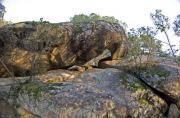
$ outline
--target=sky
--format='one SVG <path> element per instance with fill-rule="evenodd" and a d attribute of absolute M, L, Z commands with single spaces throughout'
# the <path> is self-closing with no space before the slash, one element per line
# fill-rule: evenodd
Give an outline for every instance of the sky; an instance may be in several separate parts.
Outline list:
<path fill-rule="evenodd" d="M 113 16 L 120 20 L 125 22 L 127 23 L 129 27 L 136 27 L 144 25 L 152 25 L 152 23 L 149 15 L 150 13 L 155 11 L 155 9 L 162 9 L 163 13 L 174 19 L 175 16 L 180 13 L 180 2 L 177 0 L 5 0 L 4 3 L 5 4 L 7 13 L 5 15 L 5 19 L 11 21 L 16 22 L 34 20 L 38 20 L 42 17 L 46 20 L 50 21 L 51 22 L 57 22 L 68 21 L 70 17 L 71 17 L 75 14 L 85 13 L 84 14 L 96 13 L 100 15 Z"/>
<path fill-rule="evenodd" d="M 143 26 L 153 26 L 152 22 L 150 18 L 150 13 L 156 12 L 155 11 L 155 9 L 161 9 L 163 13 L 164 14 L 168 16 L 171 20 L 172 23 L 173 21 L 178 14 L 180 14 L 180 0 L 4 0 L 4 4 L 6 8 L 5 20 L 12 21 L 12 22 L 31 21 L 37 21 L 41 18 L 42 18 L 47 21 L 54 22 L 62 22 L 69 21 L 69 18 L 75 15 L 75 14 L 79 14 L 83 13 L 86 14 L 95 13 L 104 16 L 113 16 L 119 20 L 127 23 L 129 29 L 133 27 L 135 28 Z M 171 38 L 175 39 L 174 44 L 177 44 L 178 40 L 180 37 L 174 37 L 174 33 L 170 31 L 169 33 Z M 159 37 L 163 40 L 165 39 L 162 34 L 157 36 Z"/>

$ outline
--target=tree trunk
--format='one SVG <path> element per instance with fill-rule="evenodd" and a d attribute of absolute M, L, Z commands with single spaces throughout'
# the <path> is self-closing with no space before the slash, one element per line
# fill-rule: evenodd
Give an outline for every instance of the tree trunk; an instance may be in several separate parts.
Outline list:
<path fill-rule="evenodd" d="M 168 42 L 168 44 L 170 48 L 172 54 L 175 59 L 176 59 L 176 56 L 172 46 L 170 42 L 169 36 L 168 35 L 166 31 L 164 31 L 166 37 Z"/>

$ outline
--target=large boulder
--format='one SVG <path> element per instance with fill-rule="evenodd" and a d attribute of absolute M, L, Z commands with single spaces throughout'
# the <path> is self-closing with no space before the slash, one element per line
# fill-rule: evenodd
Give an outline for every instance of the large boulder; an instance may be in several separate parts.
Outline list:
<path fill-rule="evenodd" d="M 45 81 L 45 79 L 42 80 L 41 78 L 46 78 L 49 80 L 55 75 L 57 78 L 57 75 L 62 76 L 58 73 L 62 73 L 62 70 L 58 70 L 54 71 L 52 75 L 46 77 L 46 74 L 41 76 L 35 76 L 38 78 L 46 83 L 46 84 L 38 82 L 33 83 L 29 83 L 22 85 L 19 91 L 16 99 L 17 104 L 19 104 L 21 109 L 23 109 L 30 114 L 44 118 L 102 118 L 106 117 L 111 118 L 124 118 L 128 117 L 139 118 L 147 118 L 151 117 L 156 118 L 163 118 L 165 113 L 167 109 L 167 105 L 165 101 L 156 95 L 151 91 L 142 85 L 139 80 L 119 70 L 110 68 L 108 69 L 97 69 L 89 70 L 80 74 L 73 79 L 69 79 L 65 81 Z M 74 74 L 67 71 L 62 75 L 72 75 Z M 24 112 L 22 113 L 19 114 L 24 114 Z"/>
<path fill-rule="evenodd" d="M 82 23 L 81 26 L 82 32 L 77 33 L 73 27 L 73 24 L 68 22 L 64 23 L 55 24 L 47 23 L 27 22 L 23 22 L 9 25 L 5 26 L 0 29 L 0 49 L 1 53 L 0 55 L 1 59 L 8 67 L 10 71 L 14 72 L 16 76 L 21 76 L 30 74 L 33 69 L 36 73 L 40 71 L 44 71 L 53 69 L 58 68 L 66 68 L 73 65 L 82 65 L 103 53 L 104 50 L 106 49 L 110 51 L 112 56 L 109 58 L 113 59 L 117 59 L 123 56 L 127 50 L 124 42 L 127 38 L 123 27 L 118 24 L 114 24 L 103 21 L 97 21 L 94 23 Z M 0 65 L 0 76 L 7 76 L 6 70 Z"/>

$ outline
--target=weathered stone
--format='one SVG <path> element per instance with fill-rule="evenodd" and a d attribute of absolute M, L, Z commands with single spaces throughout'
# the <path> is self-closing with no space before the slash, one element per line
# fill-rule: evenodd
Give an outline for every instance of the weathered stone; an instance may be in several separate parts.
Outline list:
<path fill-rule="evenodd" d="M 176 105 L 175 104 L 171 104 L 169 110 L 168 114 L 168 118 L 180 118 L 180 112 Z"/>
<path fill-rule="evenodd" d="M 3 46 L 0 47 L 1 54 L 0 56 L 4 62 L 13 73 L 17 76 L 23 76 L 30 75 L 34 70 L 40 73 L 39 71 L 45 72 L 48 70 L 60 68 L 65 68 L 69 67 L 73 65 L 82 65 L 91 60 L 96 61 L 100 60 L 92 60 L 102 54 L 104 50 L 109 50 L 112 56 L 109 56 L 110 58 L 117 59 L 125 55 L 126 47 L 124 43 L 127 38 L 124 29 L 118 24 L 114 24 L 103 21 L 97 21 L 95 24 L 95 29 L 92 29 L 92 24 L 94 27 L 94 24 L 88 23 L 84 23 L 82 26 L 83 31 L 79 33 L 74 33 L 76 32 L 73 28 L 73 23 L 67 23 L 53 24 L 47 23 L 25 22 L 19 23 L 2 27 L 0 30 L 0 41 Z M 7 75 L 1 66 L 0 69 L 0 76 L 7 76 Z M 36 65 L 36 68 L 34 69 L 33 65 Z"/>
<path fill-rule="evenodd" d="M 81 72 L 85 71 L 87 67 L 87 69 L 92 69 L 92 67 L 98 67 L 101 60 L 105 59 L 109 57 L 111 57 L 111 52 L 107 49 L 103 51 L 103 53 L 89 61 L 84 64 L 80 66 L 78 66 L 76 65 L 69 68 L 67 69 L 70 70 L 77 70 Z"/>
<path fill-rule="evenodd" d="M 161 118 L 167 109 L 167 104 L 160 98 L 149 90 L 142 86 L 139 80 L 127 74 L 115 69 L 93 69 L 84 72 L 75 77 L 75 79 L 64 82 L 63 81 L 43 85 L 39 83 L 26 84 L 22 86 L 22 88 L 17 99 L 17 103 L 18 103 L 26 110 L 41 117 L 46 118 L 52 118 L 50 117 L 59 118 L 102 118 L 100 117 L 118 118 L 122 117 L 123 118 L 130 116 L 135 118 L 144 117 L 142 118 L 156 117 Z M 42 77 L 40 76 L 36 76 L 37 79 Z"/>
<path fill-rule="evenodd" d="M 34 115 L 31 113 L 30 113 L 24 109 L 20 107 L 21 108 L 16 108 L 18 109 L 17 112 L 17 113 L 21 114 L 18 116 L 21 118 L 41 118 L 39 116 L 35 115 Z M 57 117 L 53 117 L 53 114 L 52 116 L 51 114 L 52 118 L 56 118 Z M 48 118 L 50 118 L 49 116 Z M 14 118 L 14 117 L 13 116 L 13 118 Z"/>
<path fill-rule="evenodd" d="M 180 82 L 179 73 L 178 75 L 179 68 L 176 66 L 160 64 L 157 65 L 153 66 L 145 69 L 141 71 L 142 79 L 148 84 L 152 87 L 168 96 L 169 96 L 173 99 L 175 99 L 172 102 L 177 105 L 180 110 Z"/>
<path fill-rule="evenodd" d="M 10 105 L 5 101 L 0 99 L 0 118 L 16 118 L 18 116 L 16 110 Z"/>

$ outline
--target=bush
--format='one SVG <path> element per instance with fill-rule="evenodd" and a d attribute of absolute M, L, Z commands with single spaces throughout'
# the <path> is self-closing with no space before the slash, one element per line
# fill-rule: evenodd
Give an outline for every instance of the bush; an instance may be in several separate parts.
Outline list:
<path fill-rule="evenodd" d="M 161 50 L 161 42 L 155 38 L 155 34 L 151 27 L 142 27 L 135 29 L 131 29 L 129 33 L 128 34 L 128 40 L 129 44 L 128 51 L 129 49 L 128 55 L 131 60 L 136 64 L 140 64 L 140 66 L 142 62 L 149 62 L 153 61 L 153 57 L 155 57 Z"/>
<path fill-rule="evenodd" d="M 73 23 L 75 32 L 78 33 L 82 32 L 81 24 L 84 23 L 93 23 L 99 20 L 101 20 L 111 23 L 120 23 L 119 20 L 118 21 L 115 17 L 111 16 L 101 16 L 94 13 L 91 13 L 89 16 L 84 14 L 82 14 L 76 15 L 70 18 L 70 22 L 71 22 Z"/>

